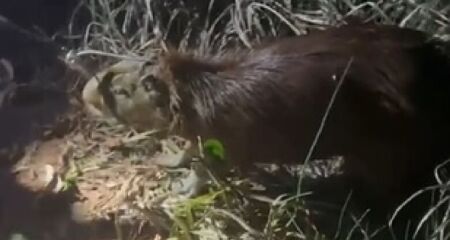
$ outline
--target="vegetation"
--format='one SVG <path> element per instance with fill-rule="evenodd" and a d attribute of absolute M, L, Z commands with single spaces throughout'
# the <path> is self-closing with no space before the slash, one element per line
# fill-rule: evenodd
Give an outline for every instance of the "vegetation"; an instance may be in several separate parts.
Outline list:
<path fill-rule="evenodd" d="M 195 49 L 196 54 L 219 53 L 228 47 L 251 48 L 255 43 L 274 37 L 305 34 L 309 29 L 319 29 L 349 21 L 354 17 L 367 21 L 391 24 L 422 30 L 450 41 L 450 4 L 443 0 L 422 1 L 406 0 L 371 1 L 349 0 L 325 0 L 311 1 L 289 0 L 254 0 L 169 1 L 159 0 L 152 1 L 140 0 L 112 1 L 107 0 L 84 0 L 81 8 L 86 7 L 92 17 L 84 35 L 71 37 L 80 41 L 82 46 L 70 51 L 67 56 L 71 60 L 95 59 L 105 64 L 116 62 L 117 58 L 150 59 L 162 48 L 174 47 L 180 50 Z M 125 215 L 162 229 L 173 239 L 326 239 L 309 220 L 309 212 L 301 200 L 309 192 L 304 192 L 274 196 L 253 190 L 255 184 L 245 179 L 237 179 L 232 174 L 225 177 L 217 174 L 207 161 L 201 162 L 194 170 L 205 171 L 213 176 L 209 189 L 205 194 L 192 198 L 160 194 L 158 198 L 147 196 L 149 191 L 141 189 L 120 199 L 120 204 L 127 202 L 127 211 L 121 212 L 118 207 L 113 210 L 118 218 Z M 132 168 L 140 177 L 145 175 L 138 167 L 154 151 L 150 150 L 158 141 L 154 132 L 138 133 L 123 126 L 110 125 L 104 122 L 96 122 L 91 129 L 99 134 L 97 151 L 104 155 L 96 155 L 97 161 L 92 161 L 92 150 L 87 154 L 81 144 L 75 157 L 80 168 L 76 176 L 68 177 L 65 184 L 72 185 L 90 177 L 77 175 L 89 170 L 94 162 L 105 170 L 117 171 L 117 164 L 126 164 L 128 172 Z M 418 228 L 426 228 L 426 239 L 447 239 L 450 205 L 447 182 L 438 168 L 436 172 L 437 185 L 421 190 L 418 195 L 428 191 L 436 191 L 436 203 L 424 217 Z M 375 232 L 368 232 L 362 222 L 364 215 L 351 217 L 350 227 L 345 228 L 342 216 L 336 216 L 336 225 L 341 226 L 339 237 L 348 239 L 352 236 L 370 240 Z M 207 153 L 200 149 L 198 159 L 220 161 L 227 152 L 217 140 L 206 140 L 204 147 Z M 166 177 L 158 178 L 156 173 L 150 177 L 152 181 L 167 179 L 170 186 L 173 177 L 181 174 L 169 170 Z M 131 188 L 139 185 L 125 180 L 118 189 Z M 74 13 L 72 24 L 76 24 L 78 15 Z M 159 184 L 157 188 L 165 189 L 169 185 Z M 111 139 L 120 140 L 111 147 Z M 155 200 L 163 195 L 165 200 Z M 166 218 L 171 220 L 157 222 Z M 401 239 L 410 239 L 402 235 Z M 124 235 L 118 239 L 126 239 Z M 391 223 L 396 220 L 394 215 Z"/>

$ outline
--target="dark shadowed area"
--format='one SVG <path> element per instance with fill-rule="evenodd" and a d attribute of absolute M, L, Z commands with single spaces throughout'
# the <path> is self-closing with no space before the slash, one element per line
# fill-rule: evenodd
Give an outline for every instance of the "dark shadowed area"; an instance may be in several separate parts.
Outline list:
<path fill-rule="evenodd" d="M 76 1 L 44 1 L 51 5 L 42 4 L 41 1 L 0 1 L 0 12 L 13 20 L 9 20 L 0 15 L 0 59 L 2 60 L 0 80 L 0 94 L 3 100 L 0 107 L 0 215 L 0 239 L 7 239 L 14 233 L 21 233 L 29 239 L 89 239 L 85 234 L 94 232 L 94 225 L 86 226 L 75 224 L 71 217 L 71 204 L 75 197 L 75 193 L 70 191 L 59 194 L 30 188 L 33 184 L 38 185 L 32 175 L 22 174 L 23 170 L 16 168 L 19 160 L 24 162 L 29 154 L 45 140 L 54 139 L 55 144 L 46 149 L 48 155 L 43 157 L 41 164 L 50 163 L 58 159 L 52 158 L 51 153 L 58 153 L 56 147 L 62 143 L 61 137 L 74 127 L 69 115 L 74 116 L 76 107 L 70 99 L 68 91 L 78 81 L 83 80 L 79 73 L 67 67 L 65 63 L 60 59 L 60 52 L 56 44 L 48 39 L 41 38 L 13 22 L 17 21 L 20 25 L 27 27 L 36 24 L 50 33 L 63 26 L 69 10 Z"/>

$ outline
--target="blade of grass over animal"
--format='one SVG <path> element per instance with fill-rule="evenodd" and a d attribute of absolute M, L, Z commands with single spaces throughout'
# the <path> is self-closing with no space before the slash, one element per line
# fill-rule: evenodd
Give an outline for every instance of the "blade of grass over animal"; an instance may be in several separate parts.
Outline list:
<path fill-rule="evenodd" d="M 323 116 L 318 130 L 317 131 L 312 143 L 310 147 L 304 162 L 304 166 L 301 169 L 299 175 L 299 179 L 297 185 L 297 194 L 301 194 L 301 186 L 305 169 L 305 164 L 306 166 L 309 162 L 323 130 L 329 114 L 330 113 L 338 93 L 344 81 L 344 80 L 347 75 L 351 65 L 354 59 L 355 58 L 351 57 L 346 66 L 339 80 L 335 89 L 334 90 L 328 105 Z"/>

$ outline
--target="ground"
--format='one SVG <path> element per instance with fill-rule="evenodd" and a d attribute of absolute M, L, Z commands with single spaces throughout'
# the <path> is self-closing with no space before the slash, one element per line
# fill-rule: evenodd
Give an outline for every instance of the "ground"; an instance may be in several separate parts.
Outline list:
<path fill-rule="evenodd" d="M 167 235 L 174 230 L 172 215 L 185 211 L 176 205 L 179 201 L 190 204 L 180 206 L 194 211 L 196 207 L 209 214 L 228 215 L 227 211 L 212 208 L 214 196 L 231 197 L 222 190 L 201 196 L 191 204 L 181 196 L 167 190 L 174 175 L 185 174 L 178 169 L 171 172 L 152 163 L 167 157 L 179 157 L 189 145 L 173 137 L 162 140 L 154 136 L 155 132 L 136 132 L 124 126 L 86 116 L 82 103 L 78 101 L 79 90 L 60 95 L 58 98 L 34 102 L 32 106 L 17 105 L 13 102 L 2 110 L 9 111 L 7 117 L 0 118 L 3 122 L 4 131 L 8 131 L 9 135 L 2 135 L 4 144 L 1 152 L 3 156 L 7 156 L 10 161 L 2 166 L 0 186 L 3 192 L 0 198 L 0 239 L 12 239 L 13 234 L 19 234 L 27 239 L 59 239 L 66 240 L 90 239 L 94 240 L 107 239 L 166 239 Z M 251 222 L 256 229 L 266 224 L 267 215 L 262 213 L 251 204 L 242 205 L 239 201 L 242 197 L 233 196 L 228 209 L 237 209 L 234 214 L 241 214 L 244 209 L 249 209 L 260 219 L 253 218 Z M 198 229 L 203 239 L 216 239 L 222 232 L 212 230 L 210 225 L 200 222 L 193 225 Z M 252 186 L 244 180 L 236 179 L 237 190 L 249 193 L 250 187 L 256 192 L 265 186 Z M 264 209 L 270 199 L 262 195 L 261 200 L 254 201 Z M 240 222 L 245 232 L 252 232 L 252 227 Z M 223 222 L 223 216 L 214 220 Z M 161 142 L 164 149 L 157 148 Z"/>
<path fill-rule="evenodd" d="M 3 158 L 10 160 L 2 162 L 1 176 L 0 217 L 0 234 L 2 239 L 15 232 L 22 234 L 29 239 L 111 239 L 118 231 L 108 214 L 116 212 L 120 208 L 125 209 L 121 204 L 135 191 L 142 191 L 138 188 L 151 189 L 152 181 L 158 181 L 160 171 L 155 167 L 136 163 L 129 157 L 112 156 L 117 149 L 125 145 L 120 142 L 116 132 L 99 127 L 85 116 L 82 107 L 73 95 L 68 94 L 46 99 L 39 102 L 13 103 L 1 109 L 2 115 L 0 119 L 2 125 L 1 154 Z M 138 179 L 146 177 L 145 181 Z M 132 139 L 128 141 L 141 141 Z M 99 238 L 93 237 L 99 234 Z"/>
<path fill-rule="evenodd" d="M 190 201 L 181 199 L 183 204 L 177 206 L 181 197 L 166 192 L 172 175 L 179 174 L 178 170 L 168 171 L 150 163 L 160 141 L 152 132 L 138 133 L 129 128 L 90 118 L 86 115 L 78 95 L 83 81 L 72 76 L 61 77 L 59 69 L 48 75 L 22 73 L 19 77 L 32 77 L 28 90 L 19 89 L 17 101 L 0 106 L 0 239 L 59 240 L 166 239 L 169 234 L 180 239 L 216 239 L 225 235 L 233 239 L 262 239 L 261 233 L 274 237 L 278 231 L 285 235 L 287 224 L 292 213 L 307 215 L 312 212 L 290 205 L 294 199 L 276 198 L 276 193 L 271 196 L 252 194 L 270 185 L 255 186 L 242 179 L 233 180 L 233 188 L 214 188 L 210 193 Z M 289 30 L 296 34 L 305 33 L 305 27 L 314 29 L 336 24 L 353 13 L 365 13 L 370 18 L 390 23 L 399 21 L 404 26 L 420 29 L 448 39 L 448 5 L 439 0 L 432 3 L 417 1 L 383 1 L 374 5 L 363 1 L 318 1 L 313 4 L 293 3 L 303 1 L 284 1 L 287 5 L 283 7 L 267 4 L 272 1 L 260 0 L 244 6 L 232 6 L 231 11 L 233 18 L 214 34 L 210 35 L 214 27 L 205 25 L 205 31 L 186 33 L 181 26 L 182 33 L 172 31 L 169 35 L 200 43 L 199 49 L 220 51 L 224 47 L 239 41 L 249 48 L 249 41 L 278 35 Z M 83 65 L 88 68 L 93 64 L 85 60 L 91 56 L 136 55 L 142 56 L 147 50 L 159 49 L 154 39 L 166 34 L 165 23 L 156 17 L 171 13 L 173 9 L 148 5 L 146 1 L 129 1 L 135 5 L 114 7 L 114 1 L 87 1 L 89 11 L 94 14 L 90 28 L 81 27 L 86 35 L 79 37 L 82 47 L 68 52 L 83 60 Z M 34 48 L 32 42 L 25 41 L 25 46 L 11 46 L 4 34 L 0 34 L 0 57 L 12 58 L 26 56 L 21 68 L 38 65 L 51 58 L 42 52 L 45 47 Z M 297 239 L 319 239 L 310 236 L 317 233 L 307 217 L 302 221 L 313 230 L 297 229 L 290 233 Z M 281 30 L 272 25 L 262 26 L 259 19 L 271 15 Z M 432 226 L 441 233 L 446 229 L 447 219 L 443 219 Z M 312 176 L 329 176 L 319 167 L 316 173 L 312 167 L 306 172 Z M 322 189 L 319 195 L 336 190 L 336 186 Z M 272 187 L 281 193 L 285 191 L 283 183 Z M 339 220 L 327 215 L 325 220 L 334 224 Z M 130 17 L 120 25 L 115 20 L 124 16 Z M 56 81 L 56 90 L 45 89 Z M 179 149 L 163 157 L 174 157 Z M 40 12 L 31 5 L 27 11 Z M 156 27 L 158 32 L 140 25 Z M 77 83 L 70 87 L 65 84 L 73 81 Z M 359 226 L 351 231 L 362 232 Z M 156 16 L 151 22 L 148 14 Z M 177 21 L 184 24 L 184 17 Z"/>

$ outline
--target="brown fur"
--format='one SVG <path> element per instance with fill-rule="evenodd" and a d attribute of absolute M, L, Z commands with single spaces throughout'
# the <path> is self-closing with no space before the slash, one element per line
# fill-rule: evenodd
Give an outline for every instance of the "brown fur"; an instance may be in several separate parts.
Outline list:
<path fill-rule="evenodd" d="M 303 162 L 311 146 L 331 97 L 349 61 L 353 59 L 333 106 L 313 155 L 314 159 L 342 154 L 346 160 L 345 170 L 355 187 L 367 189 L 380 200 L 390 206 L 425 184 L 431 175 L 434 166 L 449 156 L 450 150 L 450 62 L 437 41 L 428 39 L 426 35 L 416 31 L 386 26 L 354 25 L 313 32 L 305 36 L 282 39 L 262 45 L 253 50 L 232 52 L 221 57 L 197 58 L 184 54 L 170 52 L 163 55 L 157 63 L 146 70 L 152 78 L 153 89 L 169 91 L 171 96 L 160 96 L 160 107 L 168 109 L 180 116 L 180 133 L 194 141 L 197 134 L 205 138 L 214 137 L 222 140 L 228 153 L 227 157 L 246 172 L 253 162 Z M 168 111 L 165 119 L 172 119 Z"/>

